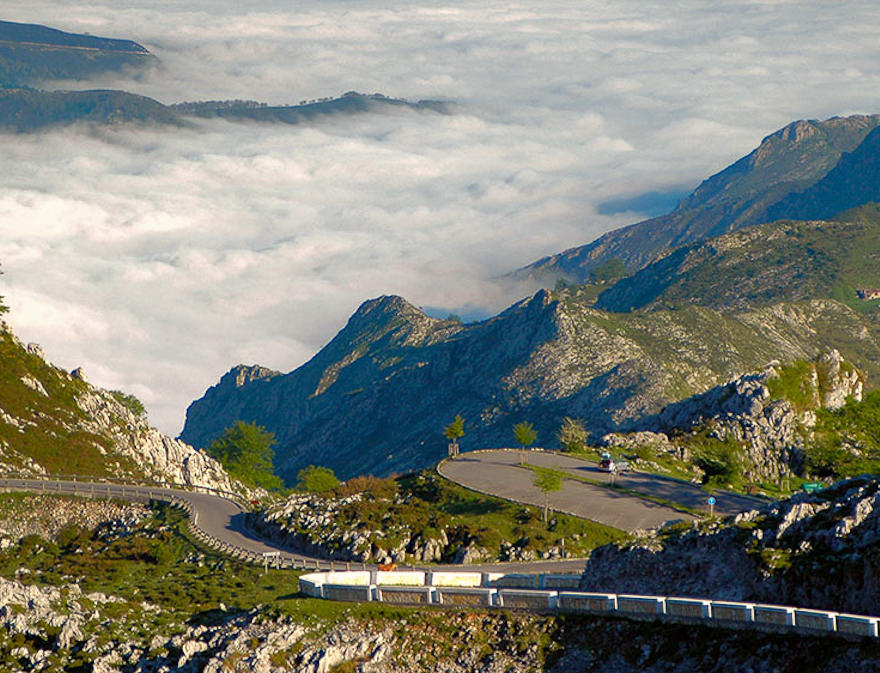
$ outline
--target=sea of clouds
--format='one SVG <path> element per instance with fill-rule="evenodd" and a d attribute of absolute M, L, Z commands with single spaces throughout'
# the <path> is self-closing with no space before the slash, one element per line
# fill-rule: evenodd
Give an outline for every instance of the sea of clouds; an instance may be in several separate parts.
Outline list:
<path fill-rule="evenodd" d="M 794 119 L 880 111 L 880 43 L 876 38 L 880 7 L 876 2 L 556 0 L 541 3 L 320 1 L 99 0 L 76 4 L 59 0 L 5 0 L 0 18 L 140 41 L 161 59 L 162 67 L 138 79 L 119 77 L 56 86 L 120 88 L 165 101 L 243 98 L 283 104 L 355 90 L 401 97 L 455 101 L 454 115 L 402 110 L 327 119 L 302 126 L 201 122 L 189 129 L 71 129 L 2 138 L 0 185 L 0 292 L 12 309 L 8 319 L 24 340 L 41 342 L 52 361 L 68 368 L 82 365 L 93 383 L 138 394 L 161 429 L 178 433 L 186 406 L 235 363 L 256 363 L 286 371 L 304 362 L 332 337 L 363 299 L 398 293 L 437 315 L 487 316 L 533 290 L 496 278 L 541 256 L 589 241 L 604 232 L 650 215 L 757 145 L 763 136 Z"/>

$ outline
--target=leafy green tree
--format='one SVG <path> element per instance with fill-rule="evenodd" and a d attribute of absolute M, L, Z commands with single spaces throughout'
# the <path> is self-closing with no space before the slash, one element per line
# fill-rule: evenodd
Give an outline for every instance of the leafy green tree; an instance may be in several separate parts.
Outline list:
<path fill-rule="evenodd" d="M 546 524 L 548 520 L 549 502 L 549 497 L 551 493 L 561 490 L 564 476 L 563 472 L 557 469 L 553 469 L 535 466 L 533 485 L 544 493 L 544 502 L 543 519 Z"/>
<path fill-rule="evenodd" d="M 585 450 L 588 438 L 588 434 L 581 420 L 565 417 L 557 434 L 557 438 L 565 451 L 572 452 Z"/>
<path fill-rule="evenodd" d="M 457 456 L 459 452 L 458 440 L 464 436 L 464 420 L 461 416 L 457 414 L 453 422 L 444 428 L 444 435 L 450 442 L 450 448 L 449 455 L 452 457 Z"/>
<path fill-rule="evenodd" d="M 329 491 L 339 486 L 340 482 L 336 476 L 332 469 L 321 466 L 310 465 L 298 471 L 297 478 L 297 490 L 313 493 L 320 493 Z"/>
<path fill-rule="evenodd" d="M 274 451 L 272 447 L 276 442 L 274 434 L 255 424 L 237 421 L 219 438 L 213 441 L 206 450 L 209 455 L 217 459 L 231 475 L 247 485 L 261 487 L 267 489 L 280 489 L 283 485 L 281 479 L 274 474 L 273 467 Z"/>
<path fill-rule="evenodd" d="M 525 452 L 526 448 L 533 444 L 537 437 L 537 433 L 534 429 L 531 423 L 524 421 L 517 424 L 513 428 L 513 432 L 516 440 L 521 446 L 521 464 L 525 464 Z"/>

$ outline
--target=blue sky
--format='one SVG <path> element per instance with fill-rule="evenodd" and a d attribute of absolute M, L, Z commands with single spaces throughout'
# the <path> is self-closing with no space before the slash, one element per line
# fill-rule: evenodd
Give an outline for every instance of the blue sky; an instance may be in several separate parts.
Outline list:
<path fill-rule="evenodd" d="M 88 83 L 55 83 L 65 88 L 115 87 L 170 101 L 245 98 L 281 104 L 354 90 L 457 102 L 457 114 L 447 116 L 406 112 L 338 119 L 302 127 L 205 122 L 189 130 L 75 129 L 1 139 L 5 159 L 0 177 L 0 291 L 13 309 L 8 319 L 24 340 L 40 342 L 54 362 L 68 368 L 83 366 L 94 383 L 138 394 L 161 429 L 174 435 L 182 425 L 184 408 L 235 363 L 257 363 L 286 371 L 304 362 L 336 332 L 362 300 L 382 294 L 402 294 L 415 304 L 469 315 L 493 313 L 531 290 L 493 280 L 505 272 L 644 217 L 661 195 L 686 191 L 756 146 L 762 137 L 792 120 L 880 111 L 874 92 L 880 90 L 880 5 L 874 2 L 647 2 L 631 0 L 531 3 L 248 2 L 214 1 L 70 2 L 6 0 L 2 18 L 137 40 L 161 58 L 162 68 L 139 80 L 114 77 Z"/>

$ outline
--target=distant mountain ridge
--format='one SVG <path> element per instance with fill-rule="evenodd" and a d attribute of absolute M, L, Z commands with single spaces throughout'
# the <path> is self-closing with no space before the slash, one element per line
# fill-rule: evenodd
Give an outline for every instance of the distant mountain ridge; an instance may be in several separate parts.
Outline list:
<path fill-rule="evenodd" d="M 158 60 L 145 47 L 134 41 L 125 39 L 115 39 L 82 34 L 69 33 L 40 25 L 0 21 L 0 87 L 18 87 L 35 85 L 47 80 L 67 79 L 80 80 L 88 79 L 104 73 L 129 69 L 135 71 L 157 64 Z"/>
<path fill-rule="evenodd" d="M 299 124 L 319 121 L 334 115 L 350 115 L 399 109 L 445 114 L 451 110 L 451 104 L 439 101 L 419 101 L 415 103 L 378 94 L 365 94 L 349 92 L 338 98 L 330 98 L 318 102 L 289 106 L 270 106 L 249 101 L 221 101 L 186 103 L 167 105 L 153 99 L 123 91 L 105 90 L 63 91 L 37 91 L 30 89 L 0 89 L 0 132 L 24 133 L 80 123 L 97 125 L 140 124 L 176 127 L 191 125 L 196 118 L 208 119 L 220 118 L 235 122 Z"/>
<path fill-rule="evenodd" d="M 84 34 L 69 33 L 42 25 L 0 21 L 0 42 L 59 47 L 75 47 L 91 49 L 148 54 L 148 50 L 143 46 L 131 40 L 100 37 Z"/>
<path fill-rule="evenodd" d="M 409 101 L 376 93 L 370 94 L 349 91 L 339 96 L 303 102 L 297 105 L 269 105 L 255 101 L 237 100 L 186 102 L 167 105 L 151 98 L 119 90 L 93 89 L 78 91 L 47 91 L 34 88 L 50 80 L 89 80 L 91 84 L 102 75 L 127 71 L 136 76 L 146 68 L 158 64 L 158 59 L 136 41 L 70 33 L 40 25 L 0 21 L 0 132 L 35 132 L 49 128 L 81 123 L 97 126 L 125 124 L 159 125 L 173 127 L 185 126 L 195 118 L 294 124 L 316 121 L 331 115 L 354 114 L 401 109 L 451 114 L 454 108 L 450 102 L 431 100 Z"/>
<path fill-rule="evenodd" d="M 869 179 L 880 171 L 880 156 L 874 152 L 879 138 L 871 132 L 880 125 L 880 115 L 857 115 L 848 117 L 836 117 L 823 121 L 796 121 L 766 137 L 754 151 L 705 181 L 671 213 L 610 232 L 590 243 L 544 258 L 512 273 L 517 278 L 538 278 L 551 283 L 559 276 L 574 282 L 587 282 L 591 270 L 613 259 L 620 259 L 633 273 L 680 246 L 693 244 L 730 231 L 776 219 L 821 219 L 877 199 L 878 181 Z M 830 199 L 840 186 L 849 184 L 849 198 Z"/>
<path fill-rule="evenodd" d="M 701 242 L 679 248 L 619 282 L 599 295 L 594 307 L 613 312 L 679 307 L 697 304 L 720 310 L 739 310 L 785 301 L 799 301 L 822 297 L 840 299 L 865 310 L 873 305 L 858 300 L 857 289 L 880 286 L 880 219 L 859 217 L 862 211 L 853 211 L 846 221 L 778 221 L 746 228 Z"/>

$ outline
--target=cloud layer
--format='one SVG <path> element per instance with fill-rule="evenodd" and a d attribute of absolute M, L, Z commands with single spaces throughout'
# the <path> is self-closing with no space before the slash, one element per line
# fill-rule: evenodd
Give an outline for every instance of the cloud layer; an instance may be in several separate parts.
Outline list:
<path fill-rule="evenodd" d="M 122 88 L 169 101 L 246 97 L 281 104 L 353 90 L 458 101 L 459 113 L 449 116 L 400 110 L 297 127 L 206 122 L 191 130 L 71 129 L 32 136 L 4 136 L 0 196 L 0 290 L 13 310 L 9 319 L 25 339 L 41 342 L 53 360 L 67 367 L 83 365 L 94 382 L 139 394 L 159 427 L 177 433 L 186 405 L 234 363 L 255 362 L 287 371 L 303 362 L 331 337 L 361 300 L 384 293 L 401 293 L 415 303 L 461 313 L 491 313 L 526 292 L 490 280 L 537 257 L 589 241 L 604 231 L 639 219 L 652 201 L 639 195 L 681 191 L 750 150 L 763 136 L 793 119 L 880 111 L 872 96 L 880 81 L 876 27 L 880 8 L 871 2 L 684 2 L 546 2 L 539 7 L 483 2 L 396 4 L 368 2 L 254 2 L 246 12 L 230 0 L 99 2 L 73 7 L 59 0 L 8 0 L 3 18 L 138 40 L 159 56 L 164 66 L 139 80 L 113 78 L 89 85 Z M 601 205 L 633 203 L 631 210 Z"/>

